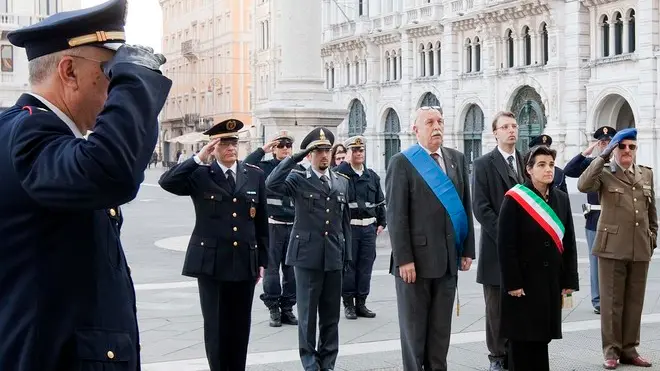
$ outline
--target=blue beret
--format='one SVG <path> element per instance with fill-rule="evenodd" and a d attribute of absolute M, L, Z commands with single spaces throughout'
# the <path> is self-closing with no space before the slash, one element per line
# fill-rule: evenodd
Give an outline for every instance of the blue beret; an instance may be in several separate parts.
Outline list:
<path fill-rule="evenodd" d="M 15 46 L 25 48 L 29 60 L 68 49 L 85 45 L 106 47 L 117 50 L 105 44 L 125 43 L 125 35 L 124 28 L 126 19 L 127 5 L 126 0 L 111 0 L 94 7 L 73 11 L 57 13 L 33 25 L 10 32 L 7 36 L 8 40 Z"/>
<path fill-rule="evenodd" d="M 618 131 L 611 141 L 613 143 L 618 143 L 626 139 L 636 140 L 637 134 L 637 129 L 635 128 L 629 128 Z"/>

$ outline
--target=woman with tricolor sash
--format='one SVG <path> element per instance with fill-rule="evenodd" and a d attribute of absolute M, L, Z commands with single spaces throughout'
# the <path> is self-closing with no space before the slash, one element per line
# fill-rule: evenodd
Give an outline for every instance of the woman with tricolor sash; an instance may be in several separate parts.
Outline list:
<path fill-rule="evenodd" d="M 552 187 L 556 151 L 544 146 L 536 146 L 525 156 L 526 182 L 515 186 L 506 193 L 501 209 L 498 226 L 498 248 L 502 281 L 502 303 L 501 326 L 503 334 L 509 341 L 509 371 L 549 371 L 548 345 L 551 339 L 562 339 L 561 323 L 562 297 L 578 290 L 577 255 L 572 215 L 568 195 L 559 189 Z"/>

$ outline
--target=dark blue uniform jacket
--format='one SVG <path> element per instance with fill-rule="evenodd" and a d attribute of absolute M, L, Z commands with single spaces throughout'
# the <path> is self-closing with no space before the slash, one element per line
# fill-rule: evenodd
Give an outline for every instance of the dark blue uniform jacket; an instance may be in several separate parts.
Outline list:
<path fill-rule="evenodd" d="M 122 370 L 138 370 L 140 361 L 135 292 L 120 240 L 121 214 L 117 207 L 135 198 L 158 138 L 158 116 L 171 86 L 171 81 L 156 72 L 130 64 L 119 64 L 113 68 L 107 101 L 88 140 L 75 137 L 69 127 L 35 97 L 25 93 L 15 105 L 0 115 L 0 277 L 0 371 L 51 371 L 96 370 L 105 365 L 122 365 Z"/>

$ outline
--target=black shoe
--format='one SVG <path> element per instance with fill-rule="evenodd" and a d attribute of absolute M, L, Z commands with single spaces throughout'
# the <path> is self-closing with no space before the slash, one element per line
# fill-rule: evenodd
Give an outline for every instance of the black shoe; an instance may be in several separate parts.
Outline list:
<path fill-rule="evenodd" d="M 343 296 L 343 300 L 345 316 L 348 319 L 353 320 L 357 319 L 356 308 L 355 306 L 353 297 Z"/>
<path fill-rule="evenodd" d="M 371 318 L 375 318 L 377 314 L 373 312 L 367 308 L 365 304 L 366 300 L 366 298 L 356 298 L 356 315 L 359 317 Z"/>
<path fill-rule="evenodd" d="M 283 324 L 294 325 L 298 325 L 298 321 L 291 309 L 282 309 L 281 314 L 281 323 Z"/>
<path fill-rule="evenodd" d="M 594 308 L 594 313 L 598 315 L 599 315 L 601 314 L 600 309 L 601 308 Z"/>
<path fill-rule="evenodd" d="M 270 311 L 270 319 L 269 326 L 272 327 L 281 327 L 282 325 L 282 321 L 281 314 L 279 308 L 272 308 L 268 311 Z"/>

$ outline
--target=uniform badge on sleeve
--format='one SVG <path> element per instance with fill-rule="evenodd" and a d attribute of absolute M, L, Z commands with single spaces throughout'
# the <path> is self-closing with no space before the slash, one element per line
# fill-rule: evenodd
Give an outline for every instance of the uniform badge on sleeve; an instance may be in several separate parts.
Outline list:
<path fill-rule="evenodd" d="M 256 216 L 256 208 L 253 206 L 251 206 L 249 211 L 250 213 L 250 217 L 254 219 Z"/>

